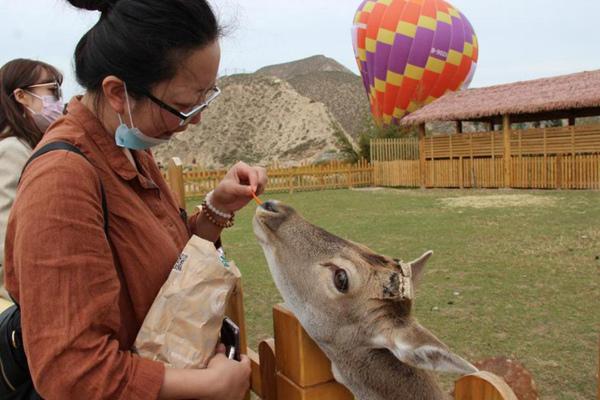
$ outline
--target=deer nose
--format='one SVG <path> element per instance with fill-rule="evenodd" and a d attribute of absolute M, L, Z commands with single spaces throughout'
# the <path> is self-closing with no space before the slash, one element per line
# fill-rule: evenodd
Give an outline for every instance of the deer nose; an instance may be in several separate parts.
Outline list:
<path fill-rule="evenodd" d="M 265 210 L 275 213 L 279 212 L 274 201 L 268 200 L 262 204 L 262 206 Z"/>

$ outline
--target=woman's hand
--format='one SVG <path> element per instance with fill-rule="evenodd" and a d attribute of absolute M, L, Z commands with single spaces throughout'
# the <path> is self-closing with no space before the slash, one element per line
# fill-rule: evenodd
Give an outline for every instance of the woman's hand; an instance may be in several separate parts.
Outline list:
<path fill-rule="evenodd" d="M 225 212 L 234 212 L 244 207 L 252 198 L 252 193 L 259 195 L 264 192 L 267 182 L 267 178 L 266 169 L 261 167 L 252 167 L 241 161 L 233 166 L 214 190 L 211 199 L 213 206 L 218 209 Z"/>
<path fill-rule="evenodd" d="M 166 399 L 227 400 L 242 400 L 250 387 L 251 366 L 249 358 L 245 355 L 241 355 L 241 361 L 239 362 L 226 358 L 224 354 L 225 348 L 221 343 L 217 348 L 217 353 L 210 360 L 206 369 L 176 369 L 168 367 L 165 370 L 165 375 L 159 396 L 161 400 Z"/>
<path fill-rule="evenodd" d="M 207 371 L 211 371 L 217 378 L 214 382 L 214 392 L 210 398 L 215 400 L 220 399 L 226 399 L 239 400 L 243 399 L 250 387 L 250 383 L 251 367 L 249 358 L 242 354 L 240 362 L 228 359 L 224 354 L 224 345 L 209 362 L 207 367 Z"/>

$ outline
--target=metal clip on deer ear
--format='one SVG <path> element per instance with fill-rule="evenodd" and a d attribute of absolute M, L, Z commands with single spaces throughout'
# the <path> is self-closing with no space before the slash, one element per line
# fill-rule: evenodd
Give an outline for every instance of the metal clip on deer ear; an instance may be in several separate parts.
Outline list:
<path fill-rule="evenodd" d="M 412 269 L 410 263 L 405 263 L 399 260 L 398 265 L 402 275 L 401 282 L 400 299 L 403 300 L 407 299 L 412 300 L 414 297 L 414 291 L 412 279 Z"/>
<path fill-rule="evenodd" d="M 397 259 L 394 260 L 401 272 L 402 276 L 400 284 L 400 300 L 409 299 L 414 299 L 415 295 L 415 290 L 418 285 L 424 269 L 424 267 L 427 261 L 433 253 L 431 250 L 426 252 L 416 260 L 406 263 L 401 260 Z"/>

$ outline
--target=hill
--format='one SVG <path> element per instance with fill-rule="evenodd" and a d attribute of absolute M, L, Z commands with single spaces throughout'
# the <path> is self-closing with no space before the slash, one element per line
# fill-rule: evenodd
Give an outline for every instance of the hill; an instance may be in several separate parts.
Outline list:
<path fill-rule="evenodd" d="M 268 66 L 262 68 L 256 71 L 255 74 L 260 75 L 264 75 L 277 77 L 281 79 L 288 80 L 298 76 L 316 72 L 326 71 L 343 72 L 351 74 L 353 73 L 341 64 L 330 58 L 320 55 L 313 56 L 303 59 L 285 63 Z"/>
<path fill-rule="evenodd" d="M 168 143 L 157 147 L 154 153 L 157 160 L 165 164 L 171 156 L 179 156 L 185 164 L 196 163 L 205 168 L 222 168 L 241 160 L 255 164 L 266 165 L 277 162 L 282 165 L 295 165 L 305 162 L 314 163 L 340 157 L 335 131 L 340 132 L 354 144 L 368 117 L 368 103 L 360 78 L 345 67 L 333 60 L 322 55 L 301 60 L 262 68 L 255 73 L 226 76 L 220 79 L 218 83 L 222 91 L 221 95 L 203 114 L 201 123 L 179 134 Z"/>
<path fill-rule="evenodd" d="M 179 156 L 185 164 L 195 163 L 207 168 L 219 168 L 228 166 L 240 160 L 255 164 L 268 165 L 276 162 L 283 165 L 292 165 L 304 162 L 320 162 L 334 157 L 337 152 L 336 139 L 333 134 L 334 128 L 338 123 L 325 105 L 301 95 L 287 82 L 275 77 L 251 74 L 226 77 L 219 82 L 223 93 L 204 114 L 201 123 L 179 134 L 168 143 L 157 148 L 154 152 L 156 159 L 164 163 L 172 156 Z"/>

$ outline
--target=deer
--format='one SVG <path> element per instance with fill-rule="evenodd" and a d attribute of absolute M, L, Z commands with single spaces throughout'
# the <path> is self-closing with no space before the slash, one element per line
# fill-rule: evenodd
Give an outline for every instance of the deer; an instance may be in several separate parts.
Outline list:
<path fill-rule="evenodd" d="M 286 307 L 293 312 L 305 330 L 331 361 L 332 373 L 336 381 L 344 385 L 360 400 L 393 400 L 397 399 L 434 400 L 451 398 L 438 384 L 435 373 L 439 372 L 465 375 L 477 372 L 477 368 L 464 359 L 450 351 L 446 345 L 417 321 L 411 313 L 416 289 L 431 251 L 426 252 L 412 262 L 406 262 L 373 252 L 368 247 L 336 236 L 308 222 L 290 206 L 274 200 L 268 200 L 258 207 L 253 218 L 253 231 L 263 251 L 275 284 L 282 296 Z"/>

